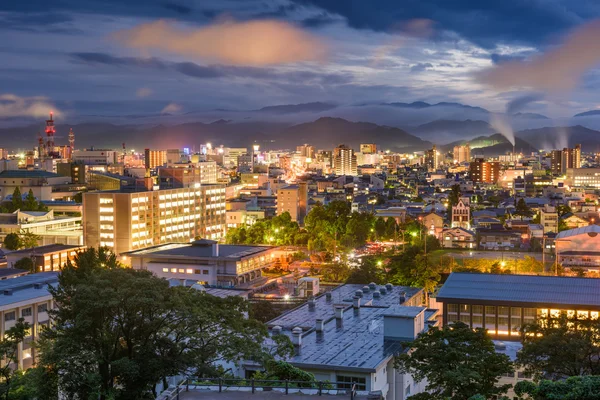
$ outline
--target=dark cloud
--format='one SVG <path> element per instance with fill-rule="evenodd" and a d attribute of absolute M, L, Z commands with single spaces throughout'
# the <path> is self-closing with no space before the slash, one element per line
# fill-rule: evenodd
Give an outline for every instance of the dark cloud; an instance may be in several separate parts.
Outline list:
<path fill-rule="evenodd" d="M 330 15 L 326 13 L 321 13 L 314 16 L 305 19 L 301 21 L 302 25 L 306 27 L 312 28 L 316 28 L 331 24 L 338 21 L 338 19 L 334 18 Z"/>
<path fill-rule="evenodd" d="M 512 114 L 517 113 L 530 103 L 532 103 L 543 99 L 544 98 L 543 94 L 539 93 L 533 93 L 518 97 L 508 102 L 506 106 L 506 114 Z"/>
<path fill-rule="evenodd" d="M 440 29 L 453 31 L 475 43 L 487 48 L 493 48 L 500 42 L 510 42 L 536 44 L 543 43 L 554 34 L 570 28 L 585 20 L 598 16 L 599 11 L 591 0 L 572 1 L 566 0 L 533 1 L 527 0 L 495 1 L 465 0 L 405 0 L 401 2 L 394 0 L 379 0 L 376 4 L 362 0 L 333 1 L 329 0 L 295 0 L 298 4 L 318 6 L 328 12 L 344 16 L 352 28 L 391 32 L 398 24 L 415 19 L 426 18 L 436 21 Z"/>
<path fill-rule="evenodd" d="M 66 12 L 41 12 L 27 13 L 19 12 L 17 13 L 6 13 L 0 16 L 0 29 L 6 30 L 8 29 L 22 31 L 41 33 L 52 33 L 77 35 L 81 35 L 83 32 L 73 26 L 74 18 Z"/>
<path fill-rule="evenodd" d="M 433 68 L 433 65 L 430 63 L 418 63 L 418 64 L 411 66 L 410 71 L 414 73 L 418 72 L 422 72 L 427 70 Z"/>
<path fill-rule="evenodd" d="M 161 70 L 171 70 L 187 76 L 199 79 L 234 78 L 240 78 L 262 80 L 266 81 L 270 80 L 287 81 L 303 84 L 338 85 L 349 83 L 354 79 L 350 73 L 321 73 L 310 71 L 280 71 L 274 68 L 245 67 L 224 65 L 201 65 L 191 62 L 170 62 L 154 58 L 118 57 L 106 53 L 92 52 L 77 52 L 70 54 L 71 60 L 75 63 L 90 65 L 103 65 L 117 67 L 131 67 Z"/>
<path fill-rule="evenodd" d="M 168 2 L 163 5 L 164 8 L 168 10 L 174 11 L 179 14 L 184 15 L 191 14 L 193 10 L 190 7 L 176 3 Z"/>

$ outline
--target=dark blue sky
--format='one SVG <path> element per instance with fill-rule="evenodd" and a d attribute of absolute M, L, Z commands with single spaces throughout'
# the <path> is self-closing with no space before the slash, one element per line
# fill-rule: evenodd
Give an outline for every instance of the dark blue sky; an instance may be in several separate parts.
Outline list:
<path fill-rule="evenodd" d="M 269 105 L 326 101 L 341 104 L 424 101 L 455 101 L 503 112 L 507 102 L 526 95 L 524 111 L 540 111 L 558 117 L 600 107 L 598 99 L 600 48 L 591 37 L 598 33 L 596 18 L 600 17 L 600 2 L 593 0 L 513 0 L 509 1 L 427 0 L 105 0 L 0 1 L 0 118 L 19 116 L 42 116 L 50 107 L 70 115 L 102 114 L 179 113 L 213 108 L 254 109 Z"/>

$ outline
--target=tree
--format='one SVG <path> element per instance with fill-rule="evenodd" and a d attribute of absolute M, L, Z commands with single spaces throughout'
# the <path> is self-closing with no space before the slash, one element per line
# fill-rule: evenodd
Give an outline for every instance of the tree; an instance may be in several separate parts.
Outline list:
<path fill-rule="evenodd" d="M 39 206 L 39 205 L 33 193 L 32 189 L 30 189 L 27 195 L 23 204 L 22 209 L 24 211 L 37 211 Z"/>
<path fill-rule="evenodd" d="M 27 257 L 24 257 L 15 262 L 14 267 L 15 268 L 25 270 L 34 273 L 36 272 L 34 263 L 31 258 Z"/>
<path fill-rule="evenodd" d="M 531 209 L 528 207 L 524 199 L 520 198 L 516 205 L 515 211 L 515 215 L 521 216 L 521 220 L 523 217 L 528 217 L 532 215 Z"/>
<path fill-rule="evenodd" d="M 572 209 L 567 205 L 558 205 L 556 208 L 559 218 L 567 214 L 572 212 Z"/>
<path fill-rule="evenodd" d="M 11 390 L 11 386 L 12 380 L 15 375 L 15 371 L 13 365 L 17 362 L 18 348 L 19 344 L 23 342 L 25 338 L 31 334 L 31 328 L 29 323 L 25 322 L 23 318 L 17 320 L 14 326 L 6 331 L 4 337 L 0 342 L 0 357 L 3 361 L 0 368 L 0 377 L 2 378 L 2 382 L 0 382 L 0 388 L 6 400 L 10 399 L 9 395 Z"/>
<path fill-rule="evenodd" d="M 23 205 L 22 195 L 19 187 L 18 186 L 14 189 L 12 197 L 12 211 L 17 211 L 15 210 L 20 209 L 24 206 Z"/>
<path fill-rule="evenodd" d="M 530 381 L 524 381 L 518 382 L 515 386 L 515 393 L 521 398 L 527 398 L 537 400 L 552 400 L 556 399 L 573 400 L 596 400 L 599 398 L 598 394 L 600 390 L 600 376 L 577 376 L 570 377 L 565 380 L 557 381 L 543 380 L 537 384 Z"/>
<path fill-rule="evenodd" d="M 20 238 L 21 247 L 24 248 L 33 248 L 38 246 L 38 242 L 41 238 L 40 236 L 28 230 L 26 230 L 22 229 L 19 234 Z"/>
<path fill-rule="evenodd" d="M 374 282 L 378 284 L 383 284 L 385 280 L 383 271 L 380 265 L 381 261 L 373 257 L 363 257 L 361 264 L 357 268 L 353 268 L 350 273 L 349 277 L 347 278 L 346 283 L 361 284 L 367 283 Z"/>
<path fill-rule="evenodd" d="M 17 233 L 11 233 L 7 234 L 3 242 L 5 248 L 9 250 L 17 250 L 22 247 L 22 245 L 20 237 Z"/>
<path fill-rule="evenodd" d="M 600 321 L 587 318 L 579 319 L 575 316 L 569 316 L 562 314 L 558 316 L 548 316 L 544 318 L 539 318 L 535 323 L 526 325 L 522 328 L 521 333 L 523 347 L 517 356 L 517 363 L 523 366 L 525 371 L 537 378 L 562 379 L 570 376 L 589 375 L 600 375 L 600 360 L 598 356 L 600 352 Z"/>
<path fill-rule="evenodd" d="M 457 205 L 460 199 L 461 193 L 460 189 L 460 185 L 456 184 L 451 187 L 451 190 L 448 196 L 448 210 L 447 208 L 448 215 L 450 215 L 452 210 L 452 207 Z"/>
<path fill-rule="evenodd" d="M 434 327 L 421 334 L 413 341 L 407 344 L 411 349 L 395 357 L 395 365 L 402 373 L 411 373 L 416 381 L 428 380 L 426 388 L 430 395 L 430 399 L 441 399 L 466 400 L 478 395 L 488 398 L 505 393 L 511 385 L 498 385 L 499 377 L 514 370 L 508 355 L 497 353 L 493 343 L 485 329 L 479 328 L 473 329 L 461 322 L 457 322 L 451 325 L 440 328 Z"/>
<path fill-rule="evenodd" d="M 336 262 L 325 264 L 321 267 L 320 272 L 324 281 L 331 282 L 344 282 L 349 278 L 350 271 L 349 267 L 344 263 Z"/>

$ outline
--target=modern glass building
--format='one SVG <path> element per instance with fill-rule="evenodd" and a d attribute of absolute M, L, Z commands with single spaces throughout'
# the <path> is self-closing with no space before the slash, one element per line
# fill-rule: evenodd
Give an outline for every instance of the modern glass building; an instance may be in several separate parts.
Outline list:
<path fill-rule="evenodd" d="M 586 278 L 493 274 L 463 273 L 452 273 L 437 295 L 436 300 L 443 304 L 443 322 L 445 326 L 459 320 L 474 328 L 482 327 L 488 330 L 489 334 L 495 338 L 505 340 L 520 340 L 519 330 L 524 324 L 533 323 L 538 318 L 544 318 L 548 316 L 557 316 L 563 312 L 570 316 L 597 319 L 600 312 L 600 279 Z"/>

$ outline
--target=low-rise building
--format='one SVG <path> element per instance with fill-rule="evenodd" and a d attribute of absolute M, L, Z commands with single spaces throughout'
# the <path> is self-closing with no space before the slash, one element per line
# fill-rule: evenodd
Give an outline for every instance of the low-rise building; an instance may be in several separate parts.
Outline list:
<path fill-rule="evenodd" d="M 78 252 L 84 250 L 86 246 L 74 245 L 51 244 L 48 245 L 14 251 L 6 253 L 7 265 L 10 268 L 14 268 L 15 263 L 23 258 L 31 258 L 35 267 L 35 272 L 59 271 L 65 263 L 69 260 L 73 261 Z"/>
<path fill-rule="evenodd" d="M 263 270 L 272 266 L 275 259 L 276 247 L 268 246 L 220 245 L 215 241 L 206 240 L 198 240 L 191 243 L 172 243 L 155 246 L 123 254 L 129 261 L 132 268 L 137 269 L 149 270 L 157 276 L 168 279 L 173 278 L 185 280 L 195 280 L 202 284 L 214 286 L 232 287 L 252 283 L 261 278 Z"/>
<path fill-rule="evenodd" d="M 443 247 L 448 248 L 461 248 L 474 249 L 476 246 L 476 240 L 474 232 L 468 230 L 463 228 L 451 228 L 449 229 L 443 229 L 441 236 L 441 243 Z"/>
<path fill-rule="evenodd" d="M 563 231 L 557 235 L 555 241 L 558 263 L 566 267 L 584 267 L 589 269 L 600 270 L 600 226 L 596 225 L 589 225 L 584 227 Z"/>
<path fill-rule="evenodd" d="M 12 213 L 4 213 L 0 214 L 0 242 L 3 242 L 5 237 L 11 233 L 19 233 L 24 231 L 32 233 L 39 236 L 38 245 L 46 245 L 59 243 L 70 245 L 83 245 L 83 232 L 81 222 L 82 216 L 55 216 L 54 211 L 22 211 L 18 210 Z"/>

